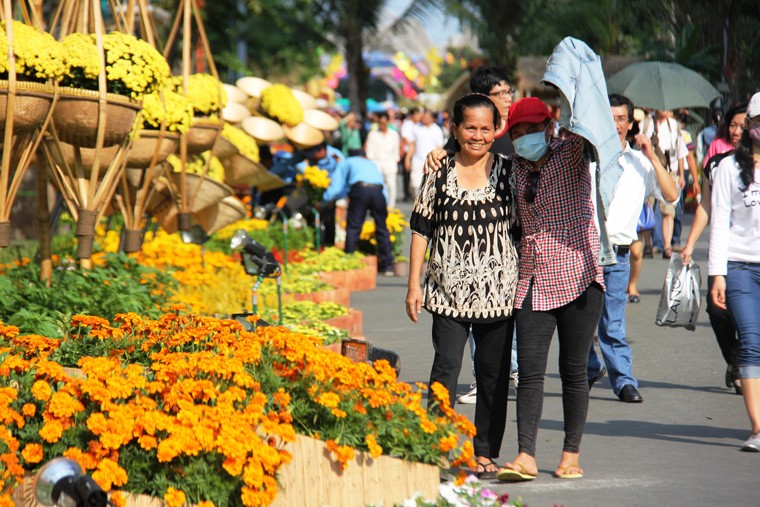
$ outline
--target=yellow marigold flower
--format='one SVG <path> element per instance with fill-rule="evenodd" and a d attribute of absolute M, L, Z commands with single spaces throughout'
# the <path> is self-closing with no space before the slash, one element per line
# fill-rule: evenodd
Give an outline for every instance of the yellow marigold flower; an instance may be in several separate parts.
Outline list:
<path fill-rule="evenodd" d="M 168 507 L 181 507 L 186 501 L 186 496 L 184 492 L 176 489 L 172 487 L 168 487 L 164 497 L 164 499 Z"/>
<path fill-rule="evenodd" d="M 22 452 L 22 456 L 27 464 L 34 464 L 38 463 L 42 460 L 43 456 L 43 449 L 41 445 L 36 443 L 28 443 L 24 448 Z"/>
<path fill-rule="evenodd" d="M 52 393 L 52 391 L 49 383 L 43 380 L 37 380 L 32 386 L 31 390 L 32 394 L 37 400 L 41 401 L 45 401 L 49 399 Z"/>

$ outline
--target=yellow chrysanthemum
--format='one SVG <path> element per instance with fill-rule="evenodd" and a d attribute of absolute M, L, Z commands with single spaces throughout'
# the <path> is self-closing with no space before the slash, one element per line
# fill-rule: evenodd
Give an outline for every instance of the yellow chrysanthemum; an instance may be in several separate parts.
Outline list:
<path fill-rule="evenodd" d="M 49 34 L 14 20 L 12 24 L 13 38 L 13 50 L 16 66 L 16 72 L 20 80 L 24 77 L 35 80 L 45 81 L 50 79 L 58 81 L 65 75 L 67 68 L 64 46 Z M 5 26 L 5 22 L 0 22 L 0 74 L 9 73 L 8 44 Z"/>
<path fill-rule="evenodd" d="M 290 88 L 282 84 L 274 84 L 264 89 L 261 94 L 261 106 L 265 113 L 272 118 L 280 122 L 292 127 L 302 122 L 304 116 L 302 107 L 293 94 Z"/>
<path fill-rule="evenodd" d="M 218 114 L 227 104 L 227 96 L 226 91 L 219 80 L 208 74 L 200 73 L 188 76 L 187 87 L 185 91 L 182 76 L 176 76 L 172 78 L 171 82 L 177 93 L 183 95 L 189 100 L 193 107 L 196 115 L 207 116 L 214 114 Z"/>
<path fill-rule="evenodd" d="M 223 137 L 235 146 L 242 155 L 257 162 L 260 161 L 259 147 L 253 138 L 241 129 L 233 126 L 229 124 L 225 124 L 223 128 L 221 136 Z"/>
<path fill-rule="evenodd" d="M 185 97 L 167 88 L 144 95 L 142 113 L 144 129 L 160 129 L 162 122 L 165 123 L 165 128 L 169 131 L 181 133 L 186 133 L 189 129 L 192 123 L 193 117 L 193 107 L 189 100 Z"/>

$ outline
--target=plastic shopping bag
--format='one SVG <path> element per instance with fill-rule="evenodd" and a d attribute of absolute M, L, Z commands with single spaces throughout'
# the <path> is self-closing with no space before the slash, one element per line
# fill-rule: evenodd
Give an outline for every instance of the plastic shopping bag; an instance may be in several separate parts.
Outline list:
<path fill-rule="evenodd" d="M 658 326 L 677 327 L 683 327 L 694 332 L 701 302 L 700 291 L 701 279 L 700 268 L 695 262 L 685 265 L 679 255 L 672 255 L 670 261 L 661 294 L 655 321 Z"/>

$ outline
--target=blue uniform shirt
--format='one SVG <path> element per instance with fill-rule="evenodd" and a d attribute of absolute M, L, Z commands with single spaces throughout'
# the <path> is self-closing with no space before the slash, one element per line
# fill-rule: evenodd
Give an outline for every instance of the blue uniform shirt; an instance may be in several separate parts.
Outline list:
<path fill-rule="evenodd" d="M 336 168 L 339 162 L 345 158 L 341 151 L 329 145 L 326 145 L 326 156 L 318 161 L 315 166 L 322 170 L 327 170 L 329 176 L 331 176 L 333 172 Z M 308 160 L 303 160 L 295 166 L 302 175 L 306 167 L 310 165 Z"/>
<path fill-rule="evenodd" d="M 352 185 L 361 182 L 365 183 L 382 185 L 384 196 L 387 202 L 387 192 L 382 173 L 376 164 L 372 161 L 364 157 L 349 157 L 338 164 L 331 176 L 331 181 L 323 196 L 323 201 L 327 202 L 342 198 L 346 196 Z"/>

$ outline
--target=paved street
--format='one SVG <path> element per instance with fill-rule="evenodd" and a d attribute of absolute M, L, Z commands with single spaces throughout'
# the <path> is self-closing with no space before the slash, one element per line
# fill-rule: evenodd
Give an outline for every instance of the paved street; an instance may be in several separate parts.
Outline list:
<path fill-rule="evenodd" d="M 634 353 L 634 372 L 640 380 L 640 390 L 644 399 L 643 404 L 624 404 L 615 397 L 606 378 L 593 388 L 582 448 L 581 462 L 586 477 L 575 481 L 562 481 L 551 476 L 559 460 L 563 441 L 560 383 L 557 367 L 557 347 L 551 349 L 546 381 L 543 417 L 539 432 L 537 455 L 540 474 L 534 482 L 515 484 L 491 483 L 495 492 L 522 499 L 529 507 L 580 507 L 693 506 L 760 507 L 760 454 L 739 452 L 739 445 L 748 435 L 748 421 L 742 398 L 724 387 L 724 364 L 706 315 L 701 312 L 696 332 L 656 327 L 654 317 L 668 261 L 657 258 L 645 259 L 640 285 L 641 303 L 627 305 L 628 332 Z M 376 291 L 351 294 L 351 305 L 364 313 L 364 332 L 368 339 L 379 346 L 392 349 L 401 354 L 401 380 L 427 382 L 433 354 L 430 336 L 431 318 L 424 311 L 420 323 L 413 325 L 405 314 L 406 279 L 379 277 Z M 507 429 L 498 463 L 511 459 L 517 454 L 514 390 L 511 389 Z M 706 283 L 707 232 L 694 256 L 702 269 L 703 283 Z M 473 381 L 467 357 L 460 378 L 460 392 Z M 473 418 L 475 405 L 458 405 L 457 409 Z M 690 229 L 687 225 L 681 239 L 684 243 Z M 407 203 L 402 209 L 408 215 L 410 207 Z"/>

